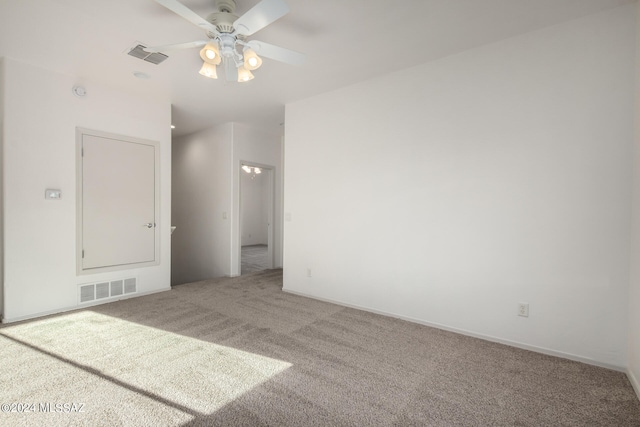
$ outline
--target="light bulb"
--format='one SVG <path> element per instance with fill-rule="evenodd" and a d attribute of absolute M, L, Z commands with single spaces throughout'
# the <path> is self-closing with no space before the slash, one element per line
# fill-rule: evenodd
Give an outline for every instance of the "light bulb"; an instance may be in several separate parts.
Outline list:
<path fill-rule="evenodd" d="M 220 65 L 221 59 L 217 44 L 213 41 L 209 41 L 200 51 L 200 56 L 203 61 L 213 65 Z"/>
<path fill-rule="evenodd" d="M 247 173 L 251 173 L 251 168 L 249 166 L 245 165 L 241 167 L 243 168 L 242 169 Z"/>
<path fill-rule="evenodd" d="M 254 171 L 256 174 L 260 174 L 261 173 L 261 169 L 256 167 L 255 169 L 254 167 Z"/>
<path fill-rule="evenodd" d="M 262 63 L 262 59 L 257 55 L 255 51 L 248 47 L 245 47 L 243 51 L 244 67 L 248 70 L 254 70 L 260 67 Z"/>

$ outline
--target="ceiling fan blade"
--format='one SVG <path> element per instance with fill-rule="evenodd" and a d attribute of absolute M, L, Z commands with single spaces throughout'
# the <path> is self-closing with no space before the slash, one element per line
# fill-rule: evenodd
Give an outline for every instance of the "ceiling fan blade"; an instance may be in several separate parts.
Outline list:
<path fill-rule="evenodd" d="M 251 40 L 246 44 L 260 56 L 272 59 L 292 65 L 302 65 L 306 59 L 306 55 L 298 52 L 256 40 Z"/>
<path fill-rule="evenodd" d="M 207 41 L 193 41 L 195 42 L 190 42 L 177 44 L 147 47 L 143 49 L 145 52 L 152 53 L 161 52 L 180 49 L 185 49 L 197 47 L 201 47 L 207 44 Z"/>
<path fill-rule="evenodd" d="M 238 80 L 238 70 L 235 63 L 232 59 L 228 58 L 225 58 L 224 62 L 225 72 L 225 77 L 227 81 L 232 82 L 237 82 Z"/>
<path fill-rule="evenodd" d="M 204 30 L 209 32 L 213 34 L 219 34 L 215 26 L 176 0 L 154 0 L 159 4 L 170 10 L 185 19 L 196 25 Z"/>
<path fill-rule="evenodd" d="M 289 8 L 284 0 L 263 0 L 239 18 L 232 24 L 237 33 L 244 35 L 251 35 L 275 21 L 289 12 Z"/>

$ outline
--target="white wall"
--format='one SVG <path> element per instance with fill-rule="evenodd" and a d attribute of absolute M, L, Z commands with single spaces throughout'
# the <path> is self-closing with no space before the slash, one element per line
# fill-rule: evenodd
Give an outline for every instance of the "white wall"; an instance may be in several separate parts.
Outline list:
<path fill-rule="evenodd" d="M 268 243 L 267 229 L 268 219 L 268 201 L 266 196 L 268 177 L 268 172 L 258 174 L 250 173 L 241 173 L 241 204 L 240 208 L 241 226 L 241 242 L 242 246 L 264 244 Z"/>
<path fill-rule="evenodd" d="M 633 6 L 627 6 L 496 43 L 286 106 L 285 177 L 285 236 L 284 289 L 581 360 L 619 368 L 627 365 L 630 200 L 633 127 L 634 29 Z M 517 302 L 530 303 L 530 318 L 516 316 Z"/>
<path fill-rule="evenodd" d="M 113 89 L 84 81 L 89 95 L 82 99 L 74 96 L 70 90 L 78 82 L 74 77 L 63 75 L 5 58 L 4 91 L 5 100 L 3 149 L 4 209 L 4 260 L 5 320 L 9 321 L 77 307 L 78 284 L 96 281 L 137 276 L 139 294 L 169 289 L 170 265 L 171 148 L 169 126 L 171 121 L 170 102 L 154 102 L 141 99 Z M 161 198 L 158 225 L 161 229 L 160 246 L 160 265 L 124 271 L 76 276 L 76 150 L 76 127 L 80 127 L 158 141 L 160 145 Z M 57 201 L 44 200 L 45 188 L 62 189 L 62 199 Z"/>
<path fill-rule="evenodd" d="M 173 225 L 177 226 L 173 236 L 172 284 L 187 283 L 210 278 L 230 275 L 231 195 L 232 123 L 173 140 L 173 202 L 172 213 Z"/>
<path fill-rule="evenodd" d="M 634 164 L 633 193 L 632 235 L 631 258 L 631 276 L 629 296 L 629 346 L 628 375 L 640 399 L 640 120 L 638 116 L 640 112 L 640 76 L 638 72 L 640 68 L 640 25 L 640 3 L 636 8 L 636 21 L 637 25 L 636 40 L 636 75 L 635 98 L 635 139 L 633 160 Z"/>

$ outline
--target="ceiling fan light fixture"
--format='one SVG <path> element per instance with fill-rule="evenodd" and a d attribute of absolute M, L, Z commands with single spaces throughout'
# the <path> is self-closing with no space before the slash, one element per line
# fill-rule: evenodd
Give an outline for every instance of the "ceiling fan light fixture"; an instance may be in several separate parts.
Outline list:
<path fill-rule="evenodd" d="M 221 61 L 221 58 L 218 47 L 215 42 L 209 42 L 201 49 L 200 54 L 201 59 L 205 62 L 214 65 L 219 65 Z"/>
<path fill-rule="evenodd" d="M 217 76 L 216 65 L 206 62 L 204 62 L 202 67 L 198 73 L 206 77 L 214 79 L 217 79 Z"/>
<path fill-rule="evenodd" d="M 199 73 L 209 78 L 217 78 L 216 65 L 224 64 L 225 80 L 229 82 L 244 82 L 254 79 L 252 72 L 262 66 L 263 57 L 293 65 L 301 65 L 305 59 L 304 54 L 256 40 L 246 39 L 288 13 L 289 9 L 285 0 L 259 0 L 257 4 L 239 17 L 235 13 L 236 5 L 234 0 L 213 0 L 217 10 L 204 18 L 184 5 L 181 0 L 154 0 L 161 5 L 205 31 L 207 39 L 183 43 L 147 48 L 140 44 L 128 54 L 150 61 L 147 57 L 158 56 L 167 57 L 160 51 L 200 47 L 200 58 L 205 62 Z"/>
<path fill-rule="evenodd" d="M 243 66 L 239 66 L 241 67 L 238 67 L 238 82 L 246 82 L 253 79 L 254 75 L 247 69 Z"/>
<path fill-rule="evenodd" d="M 262 64 L 262 59 L 256 54 L 254 50 L 249 47 L 245 47 L 243 50 L 244 63 L 244 67 L 248 70 L 252 71 L 258 69 Z"/>

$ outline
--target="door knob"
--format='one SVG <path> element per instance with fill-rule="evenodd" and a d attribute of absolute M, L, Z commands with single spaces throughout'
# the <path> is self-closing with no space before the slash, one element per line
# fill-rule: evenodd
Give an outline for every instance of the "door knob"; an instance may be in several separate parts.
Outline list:
<path fill-rule="evenodd" d="M 148 227 L 146 228 L 151 228 L 155 225 L 152 223 L 147 223 L 145 224 L 142 225 Z"/>

